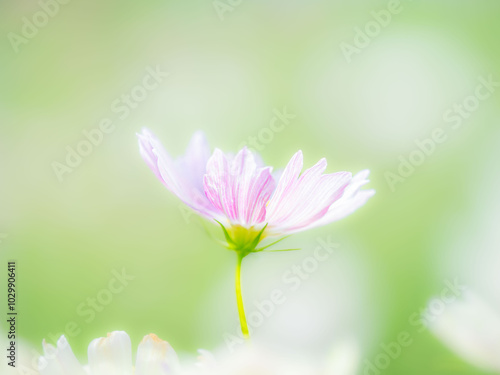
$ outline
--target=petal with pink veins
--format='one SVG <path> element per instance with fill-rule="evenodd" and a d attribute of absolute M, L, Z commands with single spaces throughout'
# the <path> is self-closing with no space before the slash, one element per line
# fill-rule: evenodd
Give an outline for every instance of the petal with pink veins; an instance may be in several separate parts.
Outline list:
<path fill-rule="evenodd" d="M 207 164 L 207 172 L 204 178 L 204 186 L 206 195 L 211 203 L 219 210 L 223 212 L 231 223 L 249 227 L 263 222 L 265 218 L 266 208 L 265 206 L 275 186 L 271 167 L 258 168 L 253 155 L 248 149 L 244 148 L 232 159 L 217 148 Z"/>
<path fill-rule="evenodd" d="M 143 129 L 142 133 L 138 134 L 140 151 L 141 155 L 147 164 L 157 177 L 164 185 L 187 205 L 200 214 L 208 218 L 219 218 L 222 216 L 214 208 L 207 199 L 203 190 L 203 175 L 205 174 L 207 161 L 210 155 L 210 149 L 203 133 L 197 131 L 193 136 L 187 148 L 185 155 L 174 161 L 154 134 L 147 129 Z"/>
<path fill-rule="evenodd" d="M 328 163 L 323 159 L 300 175 L 303 164 L 302 152 L 300 151 L 293 156 L 282 174 L 275 192 L 268 204 L 266 220 L 269 224 L 270 231 L 282 234 L 296 232 L 304 229 L 324 216 L 332 204 L 341 197 L 351 180 L 351 174 L 347 172 L 339 172 L 331 174 L 323 174 Z"/>
<path fill-rule="evenodd" d="M 375 194 L 375 190 L 371 189 L 367 190 L 361 190 L 359 189 L 370 181 L 367 178 L 369 174 L 369 170 L 363 170 L 355 175 L 348 186 L 346 187 L 342 196 L 330 206 L 326 214 L 321 218 L 313 223 L 305 229 L 309 229 L 327 224 L 341 219 L 349 215 L 365 204 L 369 198 Z"/>

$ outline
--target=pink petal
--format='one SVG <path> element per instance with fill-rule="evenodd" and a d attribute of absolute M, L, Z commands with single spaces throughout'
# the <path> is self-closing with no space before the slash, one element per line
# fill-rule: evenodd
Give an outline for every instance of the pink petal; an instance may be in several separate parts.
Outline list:
<path fill-rule="evenodd" d="M 300 150 L 291 159 L 281 177 L 275 192 L 268 205 L 266 220 L 269 224 L 270 229 L 283 233 L 297 231 L 308 226 L 325 215 L 331 205 L 342 196 L 344 190 L 351 180 L 351 174 L 347 172 L 341 172 L 330 174 L 323 174 L 327 164 L 325 159 L 321 159 L 318 163 L 306 171 L 299 177 L 303 162 L 302 154 Z"/>
<path fill-rule="evenodd" d="M 183 201 L 187 205 L 202 215 L 208 218 L 220 218 L 220 214 L 207 199 L 204 193 L 202 185 L 207 162 L 209 155 L 209 146 L 201 132 L 195 133 L 191 140 L 184 156 L 176 161 L 173 160 L 154 134 L 145 128 L 140 135 L 138 133 L 140 152 L 143 158 L 149 167 L 166 187 Z"/>
<path fill-rule="evenodd" d="M 344 193 L 341 198 L 334 202 L 323 217 L 304 229 L 308 229 L 324 225 L 343 218 L 349 215 L 365 204 L 369 198 L 375 194 L 375 190 L 371 189 L 367 190 L 360 190 L 361 187 L 369 182 L 367 178 L 369 174 L 369 170 L 363 170 L 355 175 L 349 185 L 345 188 Z"/>
<path fill-rule="evenodd" d="M 303 167 L 303 155 L 301 150 L 295 153 L 287 165 L 285 169 L 282 173 L 278 182 L 276 189 L 270 202 L 269 201 L 268 210 L 272 209 L 276 206 L 280 205 L 287 196 L 287 191 L 289 191 L 294 182 L 298 178 Z"/>
<path fill-rule="evenodd" d="M 137 133 L 139 144 L 140 153 L 146 163 L 158 178 L 165 184 L 162 178 L 157 164 L 158 156 L 158 151 L 154 151 L 158 146 L 161 150 L 162 147 L 155 136 L 147 129 L 143 129 L 142 133 Z M 162 151 L 166 153 L 163 149 Z"/>
<path fill-rule="evenodd" d="M 224 213 L 231 223 L 246 226 L 251 226 L 263 222 L 265 218 L 265 206 L 275 186 L 270 167 L 258 168 L 253 155 L 248 149 L 244 148 L 232 159 L 216 149 L 207 164 L 207 173 L 204 178 L 204 186 L 206 195 L 209 200 L 216 208 Z"/>
<path fill-rule="evenodd" d="M 204 133 L 201 131 L 196 131 L 192 137 L 188 145 L 184 156 L 179 158 L 176 162 L 178 170 L 186 172 L 185 177 L 190 179 L 190 181 L 199 191 L 203 192 L 203 177 L 206 172 L 206 165 L 211 155 L 210 147 Z"/>

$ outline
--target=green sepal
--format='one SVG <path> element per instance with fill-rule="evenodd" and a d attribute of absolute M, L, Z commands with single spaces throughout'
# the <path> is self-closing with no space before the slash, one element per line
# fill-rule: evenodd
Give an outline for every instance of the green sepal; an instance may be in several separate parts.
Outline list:
<path fill-rule="evenodd" d="M 259 230 L 259 232 L 250 245 L 245 247 L 246 248 L 248 252 L 253 252 L 259 243 L 263 233 L 268 225 L 267 222 L 260 232 Z"/>
<path fill-rule="evenodd" d="M 221 224 L 218 220 L 214 219 L 221 227 L 223 231 L 225 238 L 229 246 L 229 248 L 233 248 L 235 244 L 235 243 L 230 236 L 227 230 L 222 223 Z"/>
<path fill-rule="evenodd" d="M 285 249 L 269 250 L 264 250 L 264 252 L 278 252 L 287 251 L 291 251 L 302 250 L 299 248 L 293 248 L 289 249 Z"/>
<path fill-rule="evenodd" d="M 273 250 L 266 250 L 282 241 L 290 236 L 285 236 L 264 246 L 257 248 L 257 247 L 261 240 L 268 225 L 267 222 L 262 229 L 257 232 L 254 236 L 252 234 L 252 228 L 246 229 L 248 228 L 239 227 L 243 232 L 235 230 L 235 227 L 231 227 L 232 232 L 230 233 L 222 223 L 214 219 L 219 224 L 223 231 L 226 242 L 215 239 L 215 240 L 227 249 L 236 251 L 242 259 L 250 253 L 255 252 L 272 252 L 291 251 L 300 250 L 300 248 L 281 249 Z M 231 233 L 236 237 L 232 238 Z M 245 241 L 250 240 L 250 243 Z"/>
<path fill-rule="evenodd" d="M 225 242 L 215 237 L 210 231 L 204 221 L 205 220 L 200 220 L 202 226 L 209 238 L 216 242 L 218 244 L 228 249 L 230 249 Z"/>
<path fill-rule="evenodd" d="M 289 237 L 290 236 L 285 236 L 267 245 L 260 248 L 254 250 L 254 252 L 258 252 L 263 251 L 268 248 L 272 246 Z"/>

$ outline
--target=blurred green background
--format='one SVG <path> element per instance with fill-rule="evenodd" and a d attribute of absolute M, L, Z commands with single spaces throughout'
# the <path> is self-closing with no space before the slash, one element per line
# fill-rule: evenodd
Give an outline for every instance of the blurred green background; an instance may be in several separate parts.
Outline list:
<path fill-rule="evenodd" d="M 327 262 L 311 279 L 319 299 L 329 301 L 320 319 L 314 309 L 287 313 L 303 305 L 300 293 L 282 312 L 290 324 L 273 331 L 273 318 L 263 326 L 261 335 L 278 344 L 283 336 L 315 354 L 342 335 L 352 334 L 362 343 L 363 359 L 371 361 L 381 352 L 380 343 L 392 342 L 402 330 L 410 332 L 414 342 L 385 370 L 385 374 L 481 374 L 456 356 L 427 332 L 418 332 L 408 319 L 444 288 L 443 262 L 461 257 L 461 251 L 444 251 L 453 245 L 456 229 L 449 223 L 468 218 L 471 225 L 467 235 L 492 223 L 482 218 L 494 193 L 477 202 L 483 187 L 499 182 L 494 170 L 485 168 L 500 143 L 498 124 L 500 97 L 494 92 L 469 113 L 456 131 L 442 116 L 476 90 L 479 77 L 500 77 L 500 3 L 493 1 L 401 1 L 398 12 L 348 60 L 342 50 L 345 42 L 354 45 L 355 35 L 375 19 L 372 13 L 388 9 L 388 1 L 234 1 L 221 16 L 211 1 L 72 1 L 60 6 L 37 33 L 14 47 L 12 32 L 22 37 L 24 17 L 29 21 L 42 9 L 38 2 L 0 2 L 1 35 L 0 52 L 0 176 L 0 258 L 18 261 L 20 335 L 38 349 L 42 339 L 65 333 L 67 324 L 74 321 L 81 332 L 68 340 L 81 358 L 90 340 L 113 330 L 127 330 L 135 344 L 150 331 L 169 341 L 180 353 L 222 346 L 224 331 L 235 332 L 236 316 L 232 286 L 235 257 L 210 240 L 199 220 L 182 206 L 153 176 L 139 156 L 135 134 L 145 125 L 155 131 L 172 155 L 181 155 L 195 129 L 203 129 L 212 146 L 233 152 L 250 137 L 265 137 L 275 111 L 284 109 L 296 116 L 280 131 L 262 141 L 261 153 L 266 163 L 281 169 L 296 150 L 303 149 L 307 166 L 326 156 L 330 171 L 371 169 L 371 185 L 378 193 L 358 212 L 338 223 L 292 236 L 285 244 L 303 247 L 303 253 L 262 254 L 244 263 L 245 300 L 265 298 L 287 269 L 312 253 L 318 237 L 340 242 L 343 254 Z M 429 138 L 435 128 L 443 128 L 449 138 L 391 190 L 386 172 L 397 173 L 401 160 L 417 149 L 415 141 Z M 70 172 L 57 179 L 53 162 L 65 163 L 67 147 L 74 148 L 107 117 L 115 128 Z M 170 74 L 122 119 L 111 105 L 140 84 L 150 67 Z M 95 298 L 122 269 L 135 278 L 89 321 L 76 310 L 90 298 Z"/>

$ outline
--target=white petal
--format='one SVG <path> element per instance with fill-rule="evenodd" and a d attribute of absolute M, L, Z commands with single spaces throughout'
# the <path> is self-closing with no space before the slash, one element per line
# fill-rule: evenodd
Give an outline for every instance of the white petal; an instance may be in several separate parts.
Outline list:
<path fill-rule="evenodd" d="M 88 349 L 89 365 L 92 375 L 132 375 L 132 357 L 131 342 L 129 336 L 124 332 L 117 331 L 110 334 L 105 338 L 100 338 L 92 341 Z"/>
<path fill-rule="evenodd" d="M 57 343 L 57 349 L 58 353 L 57 358 L 65 374 L 85 375 L 83 368 L 77 359 L 64 335 L 60 337 Z"/>
<path fill-rule="evenodd" d="M 44 356 L 39 358 L 38 365 L 39 371 L 41 375 L 65 375 L 57 359 L 56 353 L 56 349 L 51 345 L 47 344 L 44 339 L 42 344 L 44 351 Z"/>
<path fill-rule="evenodd" d="M 159 375 L 176 374 L 179 369 L 179 364 L 177 354 L 167 342 L 159 339 L 156 335 L 152 334 L 144 337 L 138 348 L 136 363 L 136 375 Z"/>
<path fill-rule="evenodd" d="M 64 336 L 61 336 L 57 344 L 57 348 L 43 341 L 44 356 L 39 359 L 38 366 L 41 375 L 85 375 L 83 368 L 74 355 L 69 344 Z"/>
<path fill-rule="evenodd" d="M 215 369 L 217 365 L 217 361 L 212 353 L 208 351 L 203 349 L 199 349 L 198 351 L 199 355 L 197 359 L 197 363 L 196 363 L 199 368 L 206 370 Z"/>

